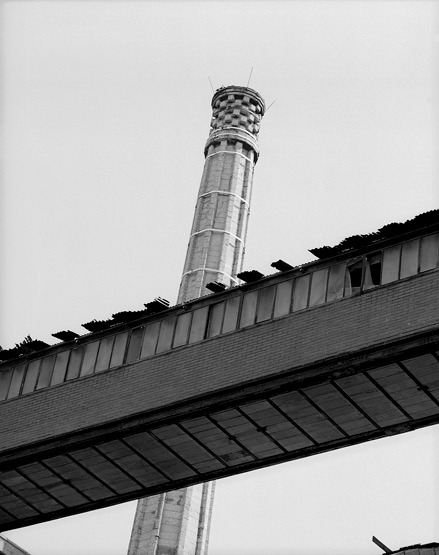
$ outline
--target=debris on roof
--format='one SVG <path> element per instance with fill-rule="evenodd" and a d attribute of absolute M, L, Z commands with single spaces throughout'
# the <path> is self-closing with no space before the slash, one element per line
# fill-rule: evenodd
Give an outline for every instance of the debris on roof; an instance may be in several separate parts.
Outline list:
<path fill-rule="evenodd" d="M 212 292 L 215 293 L 221 292 L 225 290 L 226 289 L 226 285 L 222 283 L 215 281 L 214 282 L 210 282 L 205 285 L 206 288 Z"/>
<path fill-rule="evenodd" d="M 145 308 L 144 310 L 134 311 L 123 311 L 113 314 L 112 317 L 115 324 L 126 323 L 136 320 L 142 317 L 147 315 L 147 311 Z"/>
<path fill-rule="evenodd" d="M 323 259 L 338 255 L 349 251 L 363 248 L 371 245 L 376 242 L 391 238 L 420 229 L 429 227 L 439 223 L 439 208 L 431 211 L 421 214 L 412 219 L 405 222 L 397 222 L 388 224 L 384 226 L 377 231 L 369 234 L 352 236 L 345 239 L 333 247 L 325 246 L 308 250 L 319 259 Z"/>
<path fill-rule="evenodd" d="M 282 272 L 293 269 L 293 268 L 294 267 L 280 259 L 278 261 L 274 262 L 271 263 L 271 267 L 275 268 L 276 269 L 281 272 Z"/>
<path fill-rule="evenodd" d="M 112 320 L 111 319 L 107 320 L 103 320 L 101 321 L 93 320 L 87 323 L 83 324 L 81 325 L 90 332 L 94 333 L 95 332 L 102 331 L 110 328 L 110 327 L 116 323 Z"/>
<path fill-rule="evenodd" d="M 256 270 L 252 270 L 250 271 L 245 271 L 238 274 L 237 275 L 238 278 L 247 283 L 252 283 L 257 281 L 263 278 L 264 276 L 265 275 Z"/>
<path fill-rule="evenodd" d="M 146 306 L 147 314 L 154 314 L 162 311 L 167 309 L 171 306 L 170 305 L 169 301 L 158 296 L 155 300 L 145 304 L 144 303 L 145 308 Z"/>
<path fill-rule="evenodd" d="M 54 337 L 62 341 L 70 341 L 75 339 L 79 337 L 80 336 L 76 333 L 70 330 L 64 330 L 66 331 L 61 331 L 51 334 L 53 338 Z"/>
<path fill-rule="evenodd" d="M 48 348 L 50 345 L 42 341 L 32 339 L 28 334 L 23 341 L 15 345 L 15 347 L 10 349 L 0 349 L 0 361 L 5 361 L 13 359 L 23 355 L 31 354 L 42 350 Z"/>

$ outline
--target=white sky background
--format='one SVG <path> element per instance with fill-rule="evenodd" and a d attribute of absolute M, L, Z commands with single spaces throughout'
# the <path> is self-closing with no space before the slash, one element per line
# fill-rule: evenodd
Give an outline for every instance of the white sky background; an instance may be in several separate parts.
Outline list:
<path fill-rule="evenodd" d="M 256 168 L 245 267 L 271 274 L 270 262 L 281 258 L 294 265 L 314 259 L 306 249 L 336 243 L 350 235 L 371 232 L 391 221 L 402 221 L 439 206 L 434 115 L 439 102 L 433 31 L 439 4 L 421 1 L 246 1 L 242 2 L 64 1 L 2 1 L 2 156 L 0 345 L 8 349 L 27 335 L 55 344 L 50 334 L 63 329 L 85 332 L 79 324 L 123 310 L 137 310 L 158 295 L 175 303 L 204 161 L 203 148 L 209 132 L 211 91 L 207 75 L 215 86 L 245 85 L 254 66 L 251 84 L 271 106 L 262 123 L 260 135 L 261 156 Z M 218 481 L 209 555 L 379 555 L 382 551 L 370 541 L 373 534 L 391 548 L 439 540 L 438 426 Z M 125 555 L 136 503 L 127 504 L 4 534 L 34 555 Z"/>

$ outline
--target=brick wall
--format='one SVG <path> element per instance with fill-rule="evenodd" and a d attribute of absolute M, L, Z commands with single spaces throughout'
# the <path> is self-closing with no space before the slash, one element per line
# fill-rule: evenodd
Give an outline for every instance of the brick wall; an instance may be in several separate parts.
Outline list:
<path fill-rule="evenodd" d="M 286 317 L 260 324 L 175 350 L 119 368 L 12 399 L 0 404 L 0 422 L 1 452 L 113 421 L 233 386 L 239 388 L 243 384 L 332 357 L 355 351 L 439 327 L 439 271 L 423 274 L 349 298 L 292 314 Z"/>

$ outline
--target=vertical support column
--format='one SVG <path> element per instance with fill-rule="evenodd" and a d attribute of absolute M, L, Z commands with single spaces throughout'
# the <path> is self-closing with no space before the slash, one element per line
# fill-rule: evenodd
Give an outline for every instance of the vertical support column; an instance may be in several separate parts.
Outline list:
<path fill-rule="evenodd" d="M 259 153 L 257 138 L 260 122 L 265 110 L 264 100 L 257 92 L 246 87 L 230 86 L 216 90 L 212 100 L 213 115 L 210 134 L 205 147 L 205 161 L 178 299 L 179 304 L 210 293 L 204 286 L 214 280 L 231 287 L 237 283 L 236 275 L 242 270 L 249 213 L 254 169 Z M 207 555 L 215 482 L 211 482 L 139 500 L 127 555 Z"/>

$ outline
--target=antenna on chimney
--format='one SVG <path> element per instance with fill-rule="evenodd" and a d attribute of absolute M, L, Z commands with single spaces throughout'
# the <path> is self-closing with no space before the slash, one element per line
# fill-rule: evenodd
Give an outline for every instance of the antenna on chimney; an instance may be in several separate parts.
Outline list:
<path fill-rule="evenodd" d="M 253 68 L 252 66 L 249 78 L 246 86 L 248 87 L 249 85 L 253 70 Z"/>
<path fill-rule="evenodd" d="M 208 76 L 208 79 L 210 83 L 212 90 L 213 93 L 215 93 L 214 88 L 212 84 L 212 82 L 210 78 L 210 76 Z"/>
<path fill-rule="evenodd" d="M 388 554 L 392 553 L 392 550 L 385 545 L 374 536 L 372 537 L 372 541 L 382 549 Z"/>

